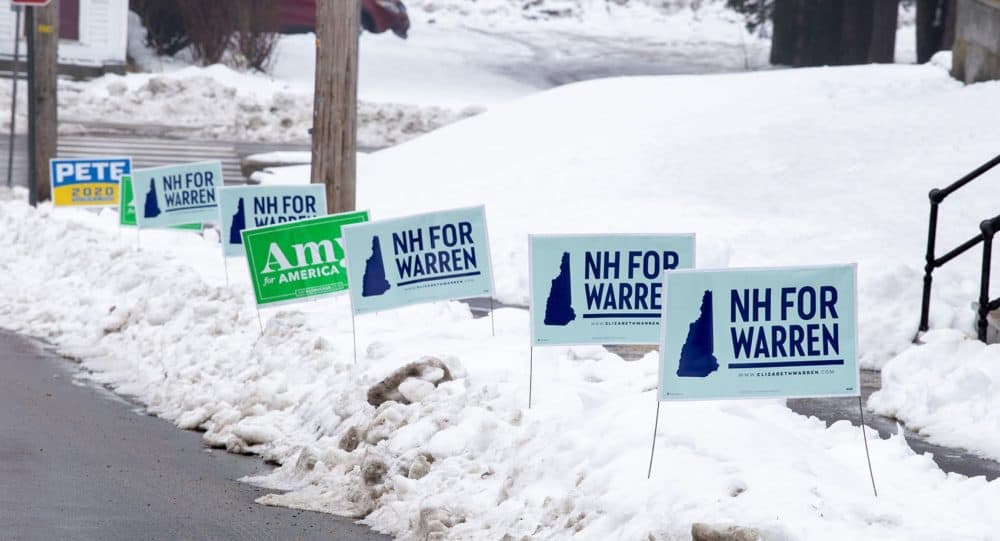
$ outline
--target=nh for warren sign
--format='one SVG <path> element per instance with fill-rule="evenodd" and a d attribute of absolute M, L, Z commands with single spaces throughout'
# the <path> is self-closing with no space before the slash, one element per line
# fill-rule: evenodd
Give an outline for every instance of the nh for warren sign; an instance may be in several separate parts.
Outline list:
<path fill-rule="evenodd" d="M 534 235 L 530 237 L 530 290 L 532 345 L 623 344 L 654 344 L 658 343 L 662 298 L 662 274 L 673 269 L 693 268 L 695 261 L 695 235 L 635 234 L 599 234 L 595 235 Z"/>
<path fill-rule="evenodd" d="M 421 303 L 493 295 L 492 270 L 484 206 L 448 210 L 373 222 L 345 228 L 344 239 L 351 256 L 347 264 L 352 283 L 350 291 L 354 314 L 362 314 Z"/>
<path fill-rule="evenodd" d="M 222 235 L 221 242 L 224 256 L 240 256 L 245 254 L 242 238 L 243 230 L 298 221 L 325 215 L 327 211 L 325 186 L 320 184 L 311 184 L 303 186 L 250 186 L 226 187 L 218 189 L 220 220 Z"/>
<path fill-rule="evenodd" d="M 135 170 L 132 176 L 132 183 L 138 228 L 159 228 L 195 222 L 210 222 L 218 217 L 218 206 L 216 198 L 216 188 L 223 185 L 221 162 L 210 161 Z"/>
<path fill-rule="evenodd" d="M 841 266 L 762 269 L 680 270 L 665 273 L 659 392 L 659 400 L 705 400 L 729 398 L 854 397 L 860 394 L 856 339 L 856 268 L 852 265 Z"/>

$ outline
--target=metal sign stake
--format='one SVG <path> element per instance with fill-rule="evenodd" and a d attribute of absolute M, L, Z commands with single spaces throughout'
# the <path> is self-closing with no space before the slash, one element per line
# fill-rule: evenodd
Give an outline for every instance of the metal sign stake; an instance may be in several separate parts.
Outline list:
<path fill-rule="evenodd" d="M 863 410 L 863 403 L 862 398 L 859 394 L 858 400 L 861 423 L 861 429 L 863 436 L 865 450 L 870 477 L 874 494 L 877 499 L 878 495 L 873 473 L 865 428 L 865 424 Z"/>
<path fill-rule="evenodd" d="M 533 378 L 533 346 L 530 346 L 529 361 L 529 385 L 528 408 L 530 409 L 532 405 Z"/>
<path fill-rule="evenodd" d="M 651 452 L 647 475 L 647 480 L 651 478 L 651 473 L 653 464 L 653 460 L 655 451 L 656 435 L 658 428 L 658 422 L 661 402 L 657 399 L 656 413 L 655 417 L 651 448 Z"/>

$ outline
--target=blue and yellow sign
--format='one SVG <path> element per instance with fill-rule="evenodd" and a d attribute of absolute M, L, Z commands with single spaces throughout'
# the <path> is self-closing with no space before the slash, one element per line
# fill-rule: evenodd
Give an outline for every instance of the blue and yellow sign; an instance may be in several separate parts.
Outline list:
<path fill-rule="evenodd" d="M 761 269 L 679 270 L 665 273 L 660 368 L 658 395 L 660 400 L 706 400 L 731 398 L 856 397 L 860 393 L 856 338 L 856 266 L 838 266 Z"/>
<path fill-rule="evenodd" d="M 79 158 L 65 159 L 59 158 L 50 160 L 50 180 L 52 191 L 53 205 L 59 207 L 81 206 L 90 207 L 110 207 L 117 206 L 119 202 L 119 183 L 122 177 L 131 173 L 131 158 L 123 157 L 101 157 L 99 158 Z"/>

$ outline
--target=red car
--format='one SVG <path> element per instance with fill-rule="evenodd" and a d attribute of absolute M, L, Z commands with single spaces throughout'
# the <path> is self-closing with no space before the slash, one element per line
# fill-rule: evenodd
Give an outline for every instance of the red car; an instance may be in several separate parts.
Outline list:
<path fill-rule="evenodd" d="M 374 33 L 380 33 L 390 30 L 400 38 L 406 39 L 410 23 L 406 9 L 401 0 L 363 0 L 361 24 L 364 30 Z"/>
<path fill-rule="evenodd" d="M 401 38 L 406 39 L 410 24 L 406 8 L 401 0 L 362 0 L 361 24 L 364 30 L 374 33 L 380 33 L 390 30 Z M 282 32 L 288 33 L 311 32 L 315 30 L 315 17 L 316 9 L 315 0 L 281 0 L 280 6 Z"/>

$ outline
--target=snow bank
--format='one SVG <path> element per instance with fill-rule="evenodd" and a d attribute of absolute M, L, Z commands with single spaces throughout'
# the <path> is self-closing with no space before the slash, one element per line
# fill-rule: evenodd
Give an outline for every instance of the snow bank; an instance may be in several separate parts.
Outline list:
<path fill-rule="evenodd" d="M 313 112 L 313 94 L 299 85 L 271 80 L 262 76 L 240 73 L 220 65 L 204 68 L 190 67 L 159 75 L 145 74 L 109 75 L 84 83 L 63 81 L 60 87 L 60 128 L 63 133 L 84 133 L 88 126 L 99 129 L 111 123 L 140 130 L 173 131 L 200 138 L 271 142 L 308 141 Z M 478 113 L 478 109 L 451 109 L 361 101 L 358 112 L 358 141 L 361 146 L 379 148 L 395 144 L 459 119 Z"/>
<path fill-rule="evenodd" d="M 496 338 L 489 338 L 489 321 L 472 319 L 467 307 L 453 303 L 426 305 L 358 319 L 359 361 L 353 365 L 348 306 L 343 297 L 265 312 L 265 333 L 260 336 L 246 280 L 223 287 L 217 238 L 178 231 L 144 232 L 138 252 L 133 235 L 119 235 L 112 212 L 98 215 L 0 201 L 0 271 L 10 279 L 0 282 L 0 325 L 48 338 L 65 354 L 80 358 L 95 380 L 144 401 L 153 412 L 187 428 L 203 428 L 206 443 L 233 451 L 254 452 L 283 465 L 272 474 L 253 481 L 286 492 L 264 496 L 261 502 L 363 517 L 365 523 L 403 539 L 565 539 L 687 539 L 693 522 L 756 527 L 769 540 L 897 539 L 987 539 L 996 534 L 994 511 L 1000 503 L 1000 484 L 941 473 L 928 456 L 915 456 L 900 437 L 870 442 L 880 493 L 877 500 L 870 494 L 860 431 L 844 422 L 832 426 L 791 413 L 780 401 L 664 404 L 652 481 L 645 480 L 656 375 L 654 355 L 629 364 L 599 348 L 544 348 L 536 352 L 536 408 L 526 411 L 528 324 L 523 310 L 499 310 Z M 441 360 L 448 373 L 433 363 L 406 372 L 398 388 L 411 404 L 391 400 L 372 407 L 368 391 L 400 368 L 430 355 Z"/>
<path fill-rule="evenodd" d="M 882 370 L 882 390 L 872 395 L 868 403 L 873 411 L 902 420 L 911 428 L 927 436 L 930 441 L 943 445 L 967 448 L 995 460 L 1000 460 L 1000 379 L 1000 345 L 986 345 L 954 330 L 941 330 L 928 333 L 923 336 L 924 345 L 912 347 L 887 363 Z"/>

